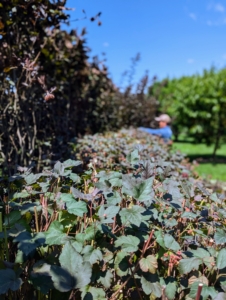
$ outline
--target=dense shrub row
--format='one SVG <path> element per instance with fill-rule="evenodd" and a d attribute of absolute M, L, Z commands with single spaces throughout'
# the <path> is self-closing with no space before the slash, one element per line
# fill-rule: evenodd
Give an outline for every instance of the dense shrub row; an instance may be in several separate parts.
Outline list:
<path fill-rule="evenodd" d="M 109 133 L 105 136 L 88 136 L 78 141 L 79 147 L 75 146 L 74 151 L 81 161 L 68 159 L 62 163 L 58 161 L 52 170 L 47 170 L 34 174 L 31 169 L 19 167 L 17 174 L 1 180 L 3 224 L 0 228 L 1 247 L 0 256 L 0 294 L 7 299 L 160 299 L 195 299 L 198 287 L 202 282 L 202 299 L 223 300 L 226 296 L 226 250 L 225 197 L 208 190 L 199 179 L 194 176 L 187 162 L 180 153 L 171 153 L 167 147 L 155 138 L 132 130 L 123 130 L 117 133 Z"/>
<path fill-rule="evenodd" d="M 28 165 L 35 161 L 38 170 L 42 163 L 50 163 L 68 156 L 68 143 L 73 137 L 87 133 L 92 133 L 118 129 L 124 126 L 133 125 L 141 125 L 147 126 L 154 115 L 156 103 L 153 97 L 146 97 L 144 91 L 148 81 L 146 75 L 138 85 L 136 91 L 130 86 L 122 93 L 114 85 L 109 77 L 107 67 L 97 58 L 91 59 L 86 40 L 86 31 L 82 29 L 81 33 L 74 30 L 67 32 L 60 29 L 61 22 L 68 23 L 68 17 L 65 12 L 66 1 L 60 2 L 41 0 L 28 1 L 20 0 L 3 0 L 0 4 L 0 127 L 1 131 L 0 148 L 0 160 L 2 171 L 6 173 L 13 173 L 15 164 Z"/>

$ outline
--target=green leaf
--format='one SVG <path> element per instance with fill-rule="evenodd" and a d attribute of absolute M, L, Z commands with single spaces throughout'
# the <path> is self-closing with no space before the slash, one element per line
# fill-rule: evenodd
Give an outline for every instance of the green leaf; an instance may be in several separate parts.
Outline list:
<path fill-rule="evenodd" d="M 198 270 L 199 266 L 202 262 L 203 261 L 199 258 L 194 257 L 190 258 L 181 259 L 178 266 L 179 270 L 181 274 L 185 274 L 189 273 L 192 269 Z"/>
<path fill-rule="evenodd" d="M 158 265 L 156 257 L 153 255 L 149 255 L 145 258 L 142 258 L 139 262 L 140 267 L 143 272 L 148 272 L 148 271 L 153 274 L 155 273 L 157 268 L 158 268 Z"/>
<path fill-rule="evenodd" d="M 85 237 L 84 239 L 88 241 L 93 240 L 94 240 L 96 235 L 98 231 L 97 225 L 94 222 L 92 225 L 86 228 L 85 233 Z"/>
<path fill-rule="evenodd" d="M 31 194 L 26 191 L 21 191 L 23 192 L 17 192 L 13 194 L 12 199 L 25 198 L 29 197 L 30 195 Z"/>
<path fill-rule="evenodd" d="M 220 250 L 217 256 L 216 265 L 218 269 L 222 269 L 226 267 L 226 249 L 224 248 Z"/>
<path fill-rule="evenodd" d="M 32 236 L 30 232 L 25 231 L 23 232 L 22 232 L 17 236 L 14 238 L 13 242 L 18 242 L 18 249 L 20 250 L 26 255 L 30 254 L 32 251 L 41 246 L 45 243 L 45 237 L 44 233 L 41 232 L 37 234 L 34 236 Z"/>
<path fill-rule="evenodd" d="M 76 183 L 80 183 L 80 179 L 81 180 L 79 176 L 78 175 L 74 173 L 70 173 L 69 176 L 69 177 L 72 181 Z"/>
<path fill-rule="evenodd" d="M 90 263 L 83 262 L 83 258 L 82 257 L 75 249 L 71 244 L 72 243 L 68 242 L 65 245 L 59 258 L 60 263 L 62 267 L 70 273 L 73 278 L 75 278 L 76 283 L 74 288 L 81 288 L 89 284 L 91 277 L 92 273 L 92 269 Z"/>
<path fill-rule="evenodd" d="M 145 210 L 146 209 L 142 207 L 137 205 L 134 205 L 134 206 L 127 208 L 122 208 L 122 209 L 119 214 L 121 218 L 122 224 L 126 225 L 133 224 L 139 227 L 144 217 L 143 218 L 142 214 Z"/>
<path fill-rule="evenodd" d="M 123 185 L 122 192 L 131 196 L 135 198 L 136 200 L 144 202 L 148 201 L 150 202 L 152 201 L 153 183 L 154 177 L 149 178 L 145 180 L 141 181 L 130 176 L 131 175 L 125 174 L 127 175 L 123 175 L 122 180 L 123 178 Z"/>
<path fill-rule="evenodd" d="M 214 235 L 214 237 L 216 244 L 217 245 L 226 243 L 226 234 L 224 230 L 222 229 L 217 229 Z"/>
<path fill-rule="evenodd" d="M 115 246 L 117 247 L 121 247 L 123 251 L 128 252 L 134 252 L 138 250 L 138 246 L 140 242 L 140 240 L 138 238 L 131 235 L 127 235 L 129 236 L 122 236 L 118 238 L 115 242 Z"/>
<path fill-rule="evenodd" d="M 87 287 L 89 288 L 86 288 L 84 292 L 82 294 L 82 299 L 85 300 L 95 299 L 96 300 L 107 300 L 107 298 L 106 298 L 104 290 L 101 288 L 91 287 Z"/>
<path fill-rule="evenodd" d="M 62 193 L 60 197 L 61 200 L 66 203 L 67 208 L 68 212 L 77 216 L 78 216 L 82 217 L 84 213 L 87 213 L 87 204 L 83 201 L 78 201 L 74 198 L 72 194 Z"/>
<path fill-rule="evenodd" d="M 106 289 L 110 288 L 111 284 L 111 281 L 113 277 L 113 275 L 110 270 L 106 270 L 108 271 L 102 272 L 101 273 L 98 280 L 97 281 L 97 282 L 102 284 Z"/>
<path fill-rule="evenodd" d="M 59 257 L 59 261 L 62 267 L 68 271 L 71 275 L 75 274 L 79 269 L 83 262 L 83 258 L 82 257 L 76 250 L 72 245 L 70 242 L 67 242 L 63 248 L 61 253 Z"/>
<path fill-rule="evenodd" d="M 77 166 L 82 164 L 82 162 L 80 161 L 76 161 L 71 159 L 67 159 L 69 160 L 64 161 L 62 165 L 64 166 L 64 168 L 72 167 Z"/>
<path fill-rule="evenodd" d="M 217 293 L 215 289 L 213 288 L 215 287 L 206 286 L 208 285 L 203 284 L 201 295 L 203 300 L 205 300 L 209 299 L 209 295 L 213 300 L 217 295 Z M 190 297 L 193 299 L 195 298 L 197 293 L 198 287 L 198 286 L 200 282 L 194 282 L 191 286 L 189 296 Z"/>
<path fill-rule="evenodd" d="M 31 274 L 31 280 L 35 288 L 39 290 L 44 294 L 46 294 L 50 291 L 49 290 L 54 288 L 50 270 L 51 266 L 48 264 L 42 262 L 44 261 L 38 261 L 33 267 Z"/>
<path fill-rule="evenodd" d="M 115 258 L 114 267 L 115 270 L 117 275 L 121 277 L 124 276 L 125 276 L 129 273 L 130 269 L 130 265 L 128 259 L 128 253 L 124 252 L 125 251 L 122 251 L 118 252 Z"/>
<path fill-rule="evenodd" d="M 14 211 L 10 212 L 6 217 L 5 215 L 5 220 L 4 225 L 12 227 L 11 226 L 13 225 L 19 220 L 21 219 L 21 213 L 18 211 Z"/>
<path fill-rule="evenodd" d="M 152 293 L 157 297 L 161 297 L 162 293 L 162 288 L 159 282 L 152 282 L 146 279 L 142 276 L 141 278 L 141 282 L 142 288 L 144 292 L 146 295 L 150 295 Z"/>
<path fill-rule="evenodd" d="M 153 183 L 154 177 L 152 177 L 145 180 L 141 183 L 135 187 L 135 193 L 134 198 L 139 201 L 149 201 L 153 200 L 151 198 L 150 200 L 153 189 Z"/>
<path fill-rule="evenodd" d="M 194 213 L 190 212 L 185 212 L 180 216 L 183 218 L 193 219 L 197 218 L 198 215 Z"/>
<path fill-rule="evenodd" d="M 87 205 L 86 203 L 82 201 L 78 201 L 74 200 L 73 204 L 72 202 L 67 204 L 67 206 L 68 212 L 77 216 L 83 217 L 84 214 L 87 213 L 88 209 L 87 211 Z"/>
<path fill-rule="evenodd" d="M 194 256 L 198 258 L 203 259 L 207 257 L 210 257 L 210 253 L 206 250 L 202 248 L 198 248 L 197 250 L 190 250 L 191 254 L 192 252 Z"/>
<path fill-rule="evenodd" d="M 166 286 L 165 292 L 168 299 L 169 300 L 173 300 L 175 299 L 176 291 L 177 291 L 177 287 L 176 282 L 169 282 Z"/>
<path fill-rule="evenodd" d="M 116 191 L 114 191 L 110 193 L 105 192 L 107 193 L 104 193 L 105 199 L 106 197 L 107 205 L 109 206 L 116 205 L 120 203 L 121 202 L 121 198 L 120 194 Z"/>
<path fill-rule="evenodd" d="M 156 241 L 161 247 L 165 249 L 166 248 L 164 242 L 164 240 L 163 231 L 161 230 L 157 231 L 156 230 L 154 234 L 156 237 Z"/>
<path fill-rule="evenodd" d="M 41 174 L 36 174 L 30 173 L 30 174 L 24 177 L 25 181 L 26 181 L 27 185 L 30 185 L 37 182 L 37 180 L 43 175 Z"/>
<path fill-rule="evenodd" d="M 50 265 L 50 273 L 55 289 L 56 289 L 61 292 L 66 292 L 71 290 L 77 286 L 77 282 L 73 276 L 66 270 L 61 267 L 56 265 L 52 265 L 51 267 Z"/>
<path fill-rule="evenodd" d="M 67 236 L 63 231 L 64 229 L 63 225 L 59 222 L 57 221 L 53 221 L 55 222 L 52 222 L 47 232 L 45 232 L 46 238 L 46 243 L 49 245 L 61 245 L 65 243 Z"/>
<path fill-rule="evenodd" d="M 180 250 L 180 246 L 173 237 L 169 234 L 165 234 L 164 239 L 164 241 L 165 247 L 174 251 L 176 251 Z"/>
<path fill-rule="evenodd" d="M 112 223 L 114 222 L 113 218 L 116 216 L 120 209 L 120 207 L 118 206 L 110 206 L 106 209 L 105 210 L 104 206 L 101 206 L 98 212 L 98 216 L 100 217 L 101 223 Z"/>
<path fill-rule="evenodd" d="M 10 269 L 2 269 L 4 270 L 0 270 L 0 294 L 4 294 L 8 292 L 9 289 L 13 291 L 15 291 L 19 289 L 23 282 L 22 283 L 22 279 L 18 278 L 14 270 Z"/>
<path fill-rule="evenodd" d="M 128 154 L 126 158 L 128 162 L 132 164 L 136 164 L 139 160 L 140 158 L 139 153 L 137 149 L 134 150 Z"/>
<path fill-rule="evenodd" d="M 84 261 L 88 261 L 92 264 L 96 263 L 97 261 L 101 261 L 103 258 L 102 253 L 99 249 L 95 249 L 90 245 L 86 245 L 83 250 L 82 252 Z"/>

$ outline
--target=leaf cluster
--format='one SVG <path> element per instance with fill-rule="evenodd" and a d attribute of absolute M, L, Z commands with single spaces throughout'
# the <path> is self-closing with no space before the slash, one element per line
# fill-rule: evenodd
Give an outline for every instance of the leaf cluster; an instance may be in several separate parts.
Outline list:
<path fill-rule="evenodd" d="M 151 136 L 143 135 L 138 139 L 134 131 L 124 130 L 117 133 L 108 133 L 108 136 L 97 139 L 95 145 L 99 151 L 105 145 L 110 156 L 120 146 L 118 140 L 122 143 L 122 152 L 129 150 L 122 163 L 109 165 L 107 159 L 96 165 L 92 163 L 81 172 L 82 161 L 72 160 L 57 162 L 52 170 L 44 170 L 40 173 L 32 173 L 31 169 L 20 168 L 19 172 L 10 177 L 1 179 L 3 224 L 0 235 L 1 243 L 0 262 L 0 293 L 8 299 L 17 296 L 21 299 L 33 298 L 42 299 L 161 299 L 194 299 L 197 292 L 198 284 L 203 282 L 202 299 L 224 299 L 226 292 L 226 278 L 225 271 L 226 251 L 225 196 L 214 193 L 195 177 L 184 158 L 168 151 Z M 79 142 L 86 146 L 90 136 Z"/>

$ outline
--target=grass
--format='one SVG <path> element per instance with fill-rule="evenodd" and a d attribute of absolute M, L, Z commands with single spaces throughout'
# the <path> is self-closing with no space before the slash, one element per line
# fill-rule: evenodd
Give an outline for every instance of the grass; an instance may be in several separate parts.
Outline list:
<path fill-rule="evenodd" d="M 216 157 L 216 162 L 213 161 L 212 155 L 214 146 L 208 146 L 202 143 L 198 144 L 194 144 L 191 140 L 185 141 L 180 141 L 178 142 L 173 142 L 173 149 L 179 150 L 184 153 L 189 157 L 190 161 L 195 161 L 199 164 L 195 168 L 195 169 L 201 177 L 206 178 L 213 179 L 226 182 L 226 144 L 222 145 L 220 149 L 218 149 Z"/>

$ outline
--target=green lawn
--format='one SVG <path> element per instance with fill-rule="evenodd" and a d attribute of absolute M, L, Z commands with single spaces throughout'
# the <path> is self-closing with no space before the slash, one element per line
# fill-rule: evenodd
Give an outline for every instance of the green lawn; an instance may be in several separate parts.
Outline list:
<path fill-rule="evenodd" d="M 222 145 L 220 149 L 218 149 L 216 159 L 216 163 L 213 163 L 212 155 L 214 146 L 207 146 L 204 144 L 195 144 L 191 142 L 173 142 L 173 149 L 177 149 L 184 153 L 189 157 L 190 161 L 198 161 L 198 165 L 195 169 L 201 177 L 206 178 L 214 179 L 222 181 L 226 181 L 226 144 Z"/>

